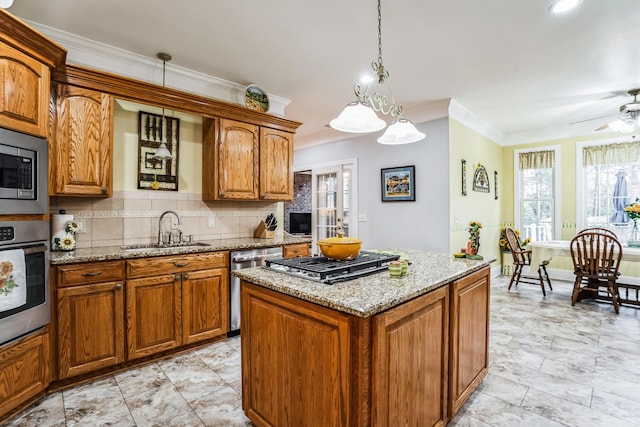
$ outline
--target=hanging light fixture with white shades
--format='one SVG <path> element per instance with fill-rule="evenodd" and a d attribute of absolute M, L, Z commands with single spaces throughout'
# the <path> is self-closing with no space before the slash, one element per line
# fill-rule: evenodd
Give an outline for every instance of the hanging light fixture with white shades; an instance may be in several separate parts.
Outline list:
<path fill-rule="evenodd" d="M 381 2 L 378 0 L 378 61 L 372 63 L 373 72 L 376 77 L 363 82 L 359 82 L 354 85 L 354 90 L 357 100 L 348 104 L 336 119 L 331 120 L 330 127 L 340 131 L 354 133 L 368 133 L 381 130 L 386 126 L 386 122 L 378 117 L 376 112 L 397 117 L 377 141 L 382 144 L 387 144 L 391 145 L 412 143 L 424 139 L 426 135 L 418 130 L 411 121 L 403 117 L 403 106 L 395 102 L 388 79 L 390 74 L 383 65 L 382 52 L 381 19 Z M 376 81 L 381 86 L 386 85 L 389 95 L 370 90 L 372 81 Z"/>
<path fill-rule="evenodd" d="M 166 139 L 163 135 L 163 129 L 165 122 L 165 110 L 163 106 L 162 111 L 162 115 L 160 129 L 161 142 L 159 146 L 154 153 L 153 158 L 159 160 L 168 160 L 173 158 L 172 154 L 168 149 L 166 143 Z M 158 58 L 163 61 L 163 76 L 162 85 L 164 89 L 165 85 L 166 63 L 172 59 L 171 55 L 162 52 L 157 54 Z"/>

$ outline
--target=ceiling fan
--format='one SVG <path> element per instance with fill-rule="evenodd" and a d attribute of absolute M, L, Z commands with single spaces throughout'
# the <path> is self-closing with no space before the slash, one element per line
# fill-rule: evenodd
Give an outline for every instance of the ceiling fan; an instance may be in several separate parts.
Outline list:
<path fill-rule="evenodd" d="M 640 102 L 637 98 L 640 93 L 640 88 L 628 90 L 628 94 L 633 97 L 633 101 L 624 104 L 620 106 L 618 115 L 616 119 L 597 128 L 595 131 L 603 130 L 608 128 L 609 129 L 616 132 L 627 133 L 631 133 L 638 127 L 640 127 Z"/>

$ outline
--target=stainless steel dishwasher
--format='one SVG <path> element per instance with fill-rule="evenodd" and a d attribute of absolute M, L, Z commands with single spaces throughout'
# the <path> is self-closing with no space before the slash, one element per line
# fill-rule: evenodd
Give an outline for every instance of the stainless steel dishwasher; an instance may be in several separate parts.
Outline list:
<path fill-rule="evenodd" d="M 273 247 L 231 252 L 230 257 L 230 272 L 241 269 L 261 266 L 265 265 L 265 261 L 270 258 L 278 258 L 282 257 L 282 249 L 279 245 L 278 247 Z M 240 331 L 240 278 L 230 275 L 229 283 L 230 285 L 230 331 L 227 336 L 239 335 Z"/>

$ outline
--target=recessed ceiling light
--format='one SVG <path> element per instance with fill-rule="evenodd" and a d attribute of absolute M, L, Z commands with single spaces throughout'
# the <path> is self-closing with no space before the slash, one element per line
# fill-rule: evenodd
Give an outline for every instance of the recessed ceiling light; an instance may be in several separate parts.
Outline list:
<path fill-rule="evenodd" d="M 583 0 L 556 0 L 549 6 L 549 12 L 552 14 L 558 14 L 566 12 L 573 9 L 579 5 Z"/>
<path fill-rule="evenodd" d="M 0 8 L 6 9 L 12 6 L 13 2 L 13 0 L 0 0 Z"/>

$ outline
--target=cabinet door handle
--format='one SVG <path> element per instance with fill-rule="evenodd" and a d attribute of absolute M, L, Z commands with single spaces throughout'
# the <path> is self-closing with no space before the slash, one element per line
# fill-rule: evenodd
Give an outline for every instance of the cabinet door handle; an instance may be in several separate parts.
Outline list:
<path fill-rule="evenodd" d="M 98 276 L 102 274 L 102 271 L 95 271 L 91 272 L 83 273 L 82 276 L 87 277 L 91 277 Z"/>
<path fill-rule="evenodd" d="M 120 290 L 122 288 L 122 284 L 121 283 L 117 283 L 115 286 L 116 291 L 117 290 Z"/>
<path fill-rule="evenodd" d="M 220 195 L 221 198 L 224 198 L 225 197 L 225 193 L 223 192 L 221 192 Z"/>
<path fill-rule="evenodd" d="M 181 274 L 176 274 L 175 277 L 175 279 L 173 280 L 177 281 L 181 280 L 181 276 L 182 278 Z"/>
<path fill-rule="evenodd" d="M 101 192 L 102 194 L 106 194 L 108 193 L 108 189 L 106 188 L 101 188 Z"/>
<path fill-rule="evenodd" d="M 183 278 L 186 280 L 190 279 L 189 278 L 189 274 L 187 273 L 183 275 Z"/>
<path fill-rule="evenodd" d="M 186 262 L 176 262 L 173 264 L 177 267 L 185 267 L 190 263 Z"/>

